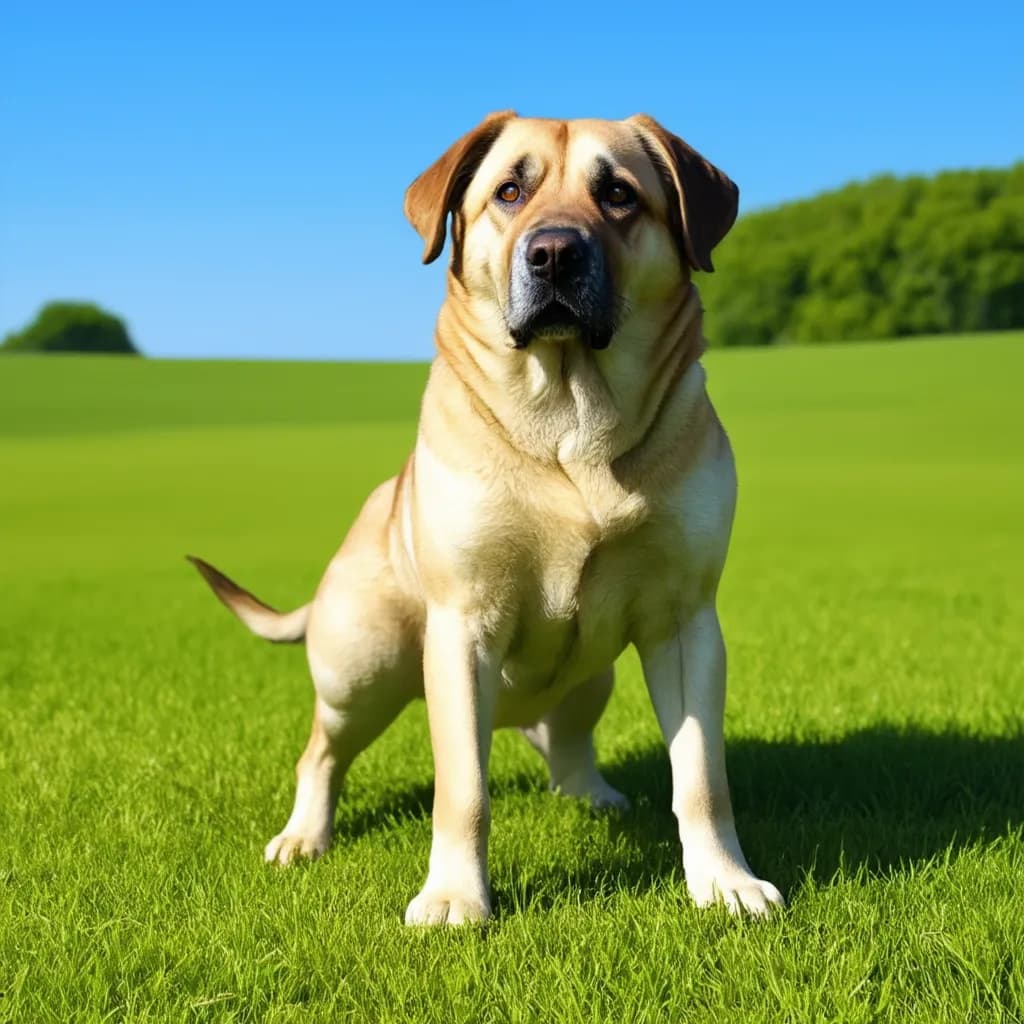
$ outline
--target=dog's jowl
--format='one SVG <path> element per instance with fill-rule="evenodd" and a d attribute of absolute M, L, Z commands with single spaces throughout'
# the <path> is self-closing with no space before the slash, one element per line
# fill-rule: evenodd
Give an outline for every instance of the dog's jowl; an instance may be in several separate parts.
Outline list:
<path fill-rule="evenodd" d="M 611 693 L 615 658 L 634 643 L 669 753 L 687 886 L 696 902 L 760 914 L 783 901 L 776 888 L 752 874 L 737 840 L 726 777 L 723 732 L 725 654 L 715 595 L 728 547 L 736 491 L 733 452 L 705 390 L 700 302 L 690 274 L 712 270 L 712 251 L 734 222 L 738 194 L 733 182 L 681 140 L 644 115 L 618 122 L 521 119 L 509 112 L 492 115 L 453 145 L 407 189 L 405 213 L 425 242 L 425 262 L 437 259 L 451 234 L 447 293 L 436 324 L 436 354 L 424 397 L 416 444 L 401 472 L 372 492 L 308 606 L 279 615 L 204 562 L 194 561 L 218 595 L 255 633 L 275 641 L 305 641 L 316 694 L 311 738 L 299 762 L 295 809 L 266 849 L 266 860 L 283 864 L 327 850 L 340 783 L 353 760 L 413 698 L 426 697 L 435 769 L 432 846 L 426 882 L 405 911 L 408 924 L 460 923 L 489 917 L 487 763 L 494 728 L 516 726 L 548 762 L 552 788 L 602 807 L 627 808 L 627 800 L 601 777 L 591 735 Z"/>

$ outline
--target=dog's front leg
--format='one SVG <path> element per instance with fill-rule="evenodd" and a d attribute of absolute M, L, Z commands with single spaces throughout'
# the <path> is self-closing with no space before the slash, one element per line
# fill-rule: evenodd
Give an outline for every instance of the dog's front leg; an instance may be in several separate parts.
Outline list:
<path fill-rule="evenodd" d="M 670 755 L 673 790 L 673 810 L 678 819 L 687 886 L 698 906 L 723 901 L 730 911 L 766 915 L 772 904 L 783 905 L 783 898 L 774 886 L 757 878 L 747 864 L 736 833 L 726 773 L 723 727 L 725 690 L 725 650 L 715 606 L 708 602 L 688 618 L 670 640 L 640 650 L 646 681 Z"/>
<path fill-rule="evenodd" d="M 407 924 L 455 924 L 486 920 L 491 914 L 487 864 L 487 848 L 490 817 L 487 784 L 487 771 L 500 667 L 482 653 L 473 632 L 462 616 L 450 609 L 431 609 L 428 615 L 424 649 L 424 683 L 435 769 L 432 846 L 427 880 L 421 892 L 410 902 L 405 919 Z"/>

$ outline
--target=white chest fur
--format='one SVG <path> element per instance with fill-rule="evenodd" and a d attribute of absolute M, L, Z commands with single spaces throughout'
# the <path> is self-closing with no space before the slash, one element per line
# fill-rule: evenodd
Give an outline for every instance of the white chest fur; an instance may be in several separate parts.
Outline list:
<path fill-rule="evenodd" d="M 527 724 L 573 686 L 608 667 L 640 631 L 669 633 L 685 605 L 692 603 L 707 571 L 706 560 L 724 558 L 732 501 L 731 476 L 719 465 L 696 467 L 671 493 L 657 497 L 622 488 L 608 467 L 574 467 L 524 478 L 521 491 L 514 474 L 495 472 L 493 477 L 454 471 L 422 444 L 417 448 L 417 482 L 434 510 L 426 519 L 433 527 L 428 547 L 446 593 L 434 596 L 465 609 L 478 622 L 482 640 L 502 649 L 504 687 L 498 715 L 504 724 Z"/>
<path fill-rule="evenodd" d="M 671 633 L 687 606 L 717 579 L 727 548 L 735 486 L 731 454 L 705 398 L 703 372 L 695 364 L 661 409 L 655 441 L 650 441 L 651 423 L 620 435 L 610 389 L 582 378 L 545 376 L 516 401 L 515 431 L 488 456 L 451 431 L 428 429 L 426 436 L 436 435 L 437 447 L 422 435 L 416 449 L 417 557 L 420 578 L 427 582 L 426 600 L 457 608 L 471 619 L 481 642 L 501 657 L 505 686 L 498 717 L 533 720 L 540 704 L 608 667 L 629 642 Z M 639 446 L 659 454 L 625 469 L 615 453 Z"/>

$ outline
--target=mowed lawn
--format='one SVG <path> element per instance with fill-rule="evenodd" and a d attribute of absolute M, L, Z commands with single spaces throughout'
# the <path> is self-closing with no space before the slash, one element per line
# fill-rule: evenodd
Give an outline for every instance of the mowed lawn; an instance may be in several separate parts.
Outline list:
<path fill-rule="evenodd" d="M 432 769 L 423 705 L 415 706 L 354 765 L 338 812 L 336 845 L 320 863 L 285 871 L 264 867 L 260 852 L 290 812 L 294 763 L 306 739 L 312 698 L 302 648 L 265 646 L 230 619 L 182 557 L 200 553 L 280 608 L 305 602 L 369 488 L 399 467 L 412 440 L 425 367 L 132 361 L 97 358 L 6 358 L 0 361 L 0 1021 L 421 1021 L 456 1022 L 1021 1021 L 1024 1006 L 1024 335 L 709 354 L 709 386 L 738 452 L 741 504 L 720 602 L 731 660 L 726 734 L 738 827 L 752 865 L 786 892 L 790 909 L 766 922 L 736 920 L 688 903 L 670 806 L 669 769 L 633 652 L 621 659 L 617 690 L 598 732 L 598 752 L 611 781 L 635 800 L 627 816 L 602 816 L 546 792 L 543 765 L 517 733 L 498 734 L 492 759 L 492 877 L 497 915 L 486 929 L 423 932 L 402 926 L 403 909 L 426 877 Z"/>

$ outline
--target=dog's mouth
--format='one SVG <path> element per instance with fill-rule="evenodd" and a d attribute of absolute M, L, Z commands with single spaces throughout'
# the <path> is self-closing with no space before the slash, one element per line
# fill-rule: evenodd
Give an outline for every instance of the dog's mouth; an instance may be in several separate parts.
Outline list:
<path fill-rule="evenodd" d="M 573 333 L 578 333 L 584 329 L 582 318 L 571 309 L 557 300 L 552 300 L 536 314 L 529 325 L 530 334 L 537 336 Z"/>
<path fill-rule="evenodd" d="M 610 333 L 598 332 L 586 321 L 584 317 L 558 299 L 553 298 L 525 323 L 511 331 L 516 348 L 524 349 L 534 340 L 553 340 L 561 338 L 580 338 L 590 347 L 596 349 L 606 348 L 610 341 Z"/>

